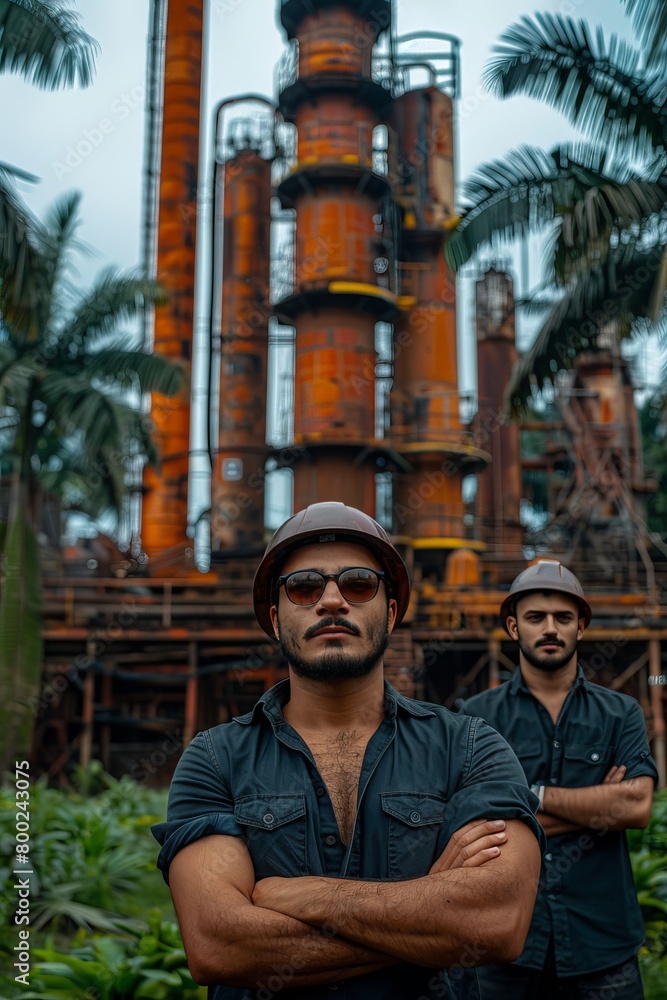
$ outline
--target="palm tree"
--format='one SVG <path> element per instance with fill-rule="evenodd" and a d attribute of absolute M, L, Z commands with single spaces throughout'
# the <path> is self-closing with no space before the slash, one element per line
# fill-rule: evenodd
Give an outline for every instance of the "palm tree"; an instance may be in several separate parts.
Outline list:
<path fill-rule="evenodd" d="M 80 26 L 80 14 L 69 9 L 72 2 L 60 0 L 0 0 L 0 72 L 16 72 L 35 85 L 50 90 L 72 85 L 78 81 L 84 88 L 92 81 L 97 43 Z"/>
<path fill-rule="evenodd" d="M 479 167 L 464 187 L 465 205 L 460 222 L 445 250 L 451 266 L 459 267 L 485 243 L 525 237 L 529 232 L 540 231 L 547 235 L 545 285 L 536 304 L 550 307 L 535 340 L 518 365 L 507 393 L 515 412 L 526 405 L 533 390 L 553 381 L 557 372 L 571 367 L 581 350 L 595 350 L 599 333 L 620 338 L 651 328 L 664 332 L 667 327 L 663 305 L 667 274 L 667 64 L 663 43 L 667 0 L 625 0 L 643 37 L 647 55 L 614 36 L 607 42 L 600 28 L 594 34 L 585 22 L 547 13 L 525 18 L 505 31 L 485 75 L 486 84 L 499 98 L 522 94 L 542 100 L 564 113 L 588 140 L 560 146 L 548 153 L 527 145 L 511 151 L 505 158 Z"/>
<path fill-rule="evenodd" d="M 71 10 L 69 0 L 0 0 L 0 72 L 18 73 L 35 86 L 52 90 L 78 83 L 85 88 L 92 81 L 98 44 L 80 27 L 80 14 Z M 0 311 L 5 318 L 11 311 L 16 322 L 30 310 L 30 302 L 37 293 L 35 288 L 24 285 L 29 275 L 34 279 L 40 273 L 35 261 L 30 259 L 32 247 L 25 236 L 34 222 L 30 214 L 17 196 L 12 181 L 14 175 L 34 181 L 35 177 L 0 162 Z"/>
<path fill-rule="evenodd" d="M 133 347 L 130 338 L 119 336 L 118 325 L 136 317 L 146 305 L 160 299 L 155 286 L 138 273 L 105 272 L 90 290 L 82 294 L 68 279 L 76 233 L 79 195 L 74 193 L 57 202 L 44 226 L 34 220 L 27 236 L 30 266 L 40 272 L 28 275 L 27 285 L 40 290 L 15 325 L 11 315 L 0 314 L 0 459 L 8 486 L 3 589 L 0 598 L 0 729 L 4 738 L 4 766 L 19 756 L 29 757 L 34 719 L 30 706 L 35 704 L 42 662 L 39 615 L 40 577 L 36 534 L 45 497 L 53 497 L 94 517 L 122 512 L 129 466 L 141 459 L 154 463 L 157 459 L 145 419 L 133 401 L 148 391 L 172 396 L 183 386 L 183 371 L 164 358 Z"/>

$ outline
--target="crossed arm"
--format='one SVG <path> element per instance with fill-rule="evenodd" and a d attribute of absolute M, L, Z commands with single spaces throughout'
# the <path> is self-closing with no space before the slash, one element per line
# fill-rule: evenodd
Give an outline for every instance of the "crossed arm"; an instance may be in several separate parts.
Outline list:
<path fill-rule="evenodd" d="M 521 952 L 532 913 L 540 866 L 538 841 L 520 820 L 507 821 L 505 832 L 481 819 L 457 831 L 427 876 L 403 882 L 369 882 L 319 877 L 271 878 L 255 883 L 253 866 L 246 846 L 236 837 L 208 836 L 180 850 L 170 866 L 170 884 L 191 972 L 197 983 L 259 987 L 264 976 L 272 976 L 281 967 L 294 987 L 327 983 L 383 969 L 402 960 L 430 967 L 442 967 L 457 961 L 475 945 L 476 961 L 512 960 Z"/>
<path fill-rule="evenodd" d="M 547 786 L 545 790 L 543 811 L 537 815 L 548 836 L 583 828 L 591 828 L 595 830 L 620 830 L 645 827 L 649 822 L 653 792 L 653 779 L 648 775 L 625 780 L 626 766 L 612 766 L 601 784 L 574 788 Z"/>

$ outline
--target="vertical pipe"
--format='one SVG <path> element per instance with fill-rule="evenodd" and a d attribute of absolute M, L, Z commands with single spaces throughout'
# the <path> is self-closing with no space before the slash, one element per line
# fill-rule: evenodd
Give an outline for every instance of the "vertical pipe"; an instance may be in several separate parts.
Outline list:
<path fill-rule="evenodd" d="M 158 217 L 157 278 L 167 292 L 168 304 L 156 310 L 154 326 L 154 352 L 182 364 L 190 375 L 193 332 L 199 138 L 202 60 L 203 0 L 190 0 L 186 5 L 168 0 L 163 97 L 163 113 Z M 161 472 L 148 470 L 145 477 L 146 493 L 143 506 L 142 541 L 148 556 L 187 543 L 187 485 L 190 439 L 190 404 L 187 398 L 168 398 L 154 393 L 151 408 L 153 436 L 161 456 Z"/>

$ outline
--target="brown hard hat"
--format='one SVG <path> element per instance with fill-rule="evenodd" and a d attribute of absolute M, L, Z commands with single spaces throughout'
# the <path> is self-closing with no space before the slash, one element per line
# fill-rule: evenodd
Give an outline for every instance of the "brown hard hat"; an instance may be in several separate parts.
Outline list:
<path fill-rule="evenodd" d="M 576 576 L 559 562 L 554 560 L 540 560 L 520 573 L 512 583 L 509 594 L 502 603 L 500 612 L 503 623 L 507 631 L 507 616 L 514 615 L 517 599 L 525 593 L 539 591 L 555 591 L 564 593 L 574 598 L 579 605 L 586 628 L 590 623 L 592 615 L 590 606 L 584 597 L 582 586 Z"/>
<path fill-rule="evenodd" d="M 591 607 L 584 595 L 584 590 L 574 574 L 562 564 L 553 559 L 542 559 L 522 571 L 514 580 L 509 593 L 500 607 L 500 617 L 507 630 L 507 615 L 514 615 L 517 600 L 524 594 L 537 590 L 556 590 L 562 594 L 567 594 L 575 599 L 581 610 L 581 616 L 584 620 L 584 628 L 588 628 L 591 622 Z"/>
<path fill-rule="evenodd" d="M 289 518 L 273 535 L 256 572 L 253 587 L 253 601 L 256 617 L 263 630 L 273 639 L 274 635 L 269 610 L 274 602 L 274 585 L 282 565 L 291 551 L 308 543 L 348 541 L 364 546 L 374 554 L 387 574 L 386 584 L 388 591 L 397 603 L 396 625 L 400 624 L 408 607 L 410 592 L 410 584 L 407 568 L 384 528 L 364 512 L 339 502 L 323 502 L 313 504 Z"/>

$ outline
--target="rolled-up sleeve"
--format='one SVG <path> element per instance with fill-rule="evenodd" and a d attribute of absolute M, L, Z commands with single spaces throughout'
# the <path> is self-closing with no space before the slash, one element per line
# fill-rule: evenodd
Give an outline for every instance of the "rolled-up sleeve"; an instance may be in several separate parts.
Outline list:
<path fill-rule="evenodd" d="M 169 880 L 169 867 L 176 854 L 185 846 L 211 834 L 234 836 L 243 835 L 234 815 L 234 806 L 227 781 L 212 750 L 207 733 L 199 733 L 185 750 L 176 768 L 170 789 L 168 804 L 167 821 L 153 826 L 150 831 L 161 846 L 157 863 L 167 884 Z"/>
<path fill-rule="evenodd" d="M 445 816 L 447 838 L 467 823 L 475 819 L 519 819 L 533 831 L 543 851 L 546 843 L 543 829 L 534 815 L 539 801 L 527 784 L 523 770 L 515 754 L 505 740 L 490 726 L 480 718 L 471 718 L 468 739 L 468 753 L 462 783 L 449 800 Z"/>
<path fill-rule="evenodd" d="M 647 736 L 645 719 L 641 707 L 638 703 L 630 704 L 626 721 L 623 727 L 622 738 L 617 749 L 617 755 L 614 764 L 626 766 L 625 780 L 641 776 L 651 776 L 656 784 L 658 777 L 657 768 L 651 754 Z"/>

